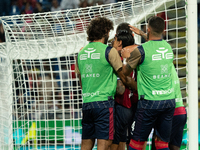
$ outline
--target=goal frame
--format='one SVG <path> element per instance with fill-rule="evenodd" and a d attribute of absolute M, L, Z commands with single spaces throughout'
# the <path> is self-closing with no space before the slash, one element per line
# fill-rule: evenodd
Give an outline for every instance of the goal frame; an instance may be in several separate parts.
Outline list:
<path fill-rule="evenodd" d="M 186 52 L 187 58 L 187 65 L 186 63 L 187 71 L 187 90 L 188 96 L 187 94 L 188 107 L 187 105 L 188 111 L 188 122 L 187 120 L 188 125 L 189 141 L 188 140 L 189 149 L 192 150 L 196 150 L 199 148 L 198 141 L 198 89 L 198 44 L 197 39 L 198 35 L 197 28 L 197 0 L 187 0 L 186 7 L 187 13 L 187 17 L 186 21 L 187 25 L 187 32 L 186 30 L 187 38 L 187 48 Z M 1 55 L 6 57 L 7 64 L 12 64 L 11 60 L 8 56 L 10 51 L 8 50 L 9 51 L 4 50 L 6 51 L 0 51 Z M 9 127 L 9 137 L 10 137 L 9 141 L 9 145 L 13 145 L 12 138 L 12 123 Z M 13 99 L 12 94 L 6 96 L 8 104 L 12 104 Z M 8 79 L 9 86 L 11 87 L 9 93 L 12 93 L 12 77 L 11 75 Z M 8 70 L 7 74 L 9 75 L 13 72 L 11 66 Z M 10 48 L 9 42 L 8 44 L 7 42 L 5 48 Z M 12 113 L 12 105 L 11 105 L 9 110 L 8 111 Z M 8 119 L 12 121 L 12 115 L 10 115 Z"/>
<path fill-rule="evenodd" d="M 188 61 L 187 63 L 188 83 L 187 81 L 188 87 L 188 116 L 189 144 L 189 150 L 197 150 L 199 149 L 198 142 L 198 96 L 198 41 L 197 36 L 198 31 L 197 24 L 197 0 L 188 0 L 187 7 L 187 15 L 188 13 L 187 22 L 188 29 L 187 31 L 188 45 L 187 52 L 188 56 L 187 57 Z"/>

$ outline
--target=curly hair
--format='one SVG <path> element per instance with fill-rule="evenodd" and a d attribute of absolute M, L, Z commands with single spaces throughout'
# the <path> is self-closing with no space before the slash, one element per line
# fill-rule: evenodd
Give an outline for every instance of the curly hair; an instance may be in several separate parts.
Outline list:
<path fill-rule="evenodd" d="M 102 39 L 102 38 L 107 36 L 111 29 L 112 31 L 113 29 L 113 22 L 110 20 L 104 17 L 98 17 L 93 19 L 92 19 L 90 23 L 87 27 L 87 36 L 88 34 L 87 40 L 91 42 L 95 40 L 99 40 Z"/>

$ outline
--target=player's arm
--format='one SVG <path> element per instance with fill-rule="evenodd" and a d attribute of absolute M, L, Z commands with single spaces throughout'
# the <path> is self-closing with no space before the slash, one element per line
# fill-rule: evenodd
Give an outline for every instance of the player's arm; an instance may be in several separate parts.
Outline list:
<path fill-rule="evenodd" d="M 125 85 L 129 87 L 134 88 L 134 86 L 132 85 L 135 81 L 132 79 L 128 79 L 123 73 L 122 69 L 122 65 L 123 65 L 120 57 L 116 49 L 114 48 L 112 48 L 109 53 L 108 56 L 108 58 L 109 62 L 117 73 L 119 77 L 123 83 Z"/>
<path fill-rule="evenodd" d="M 135 34 L 139 35 L 145 39 L 145 41 L 148 41 L 148 38 L 146 33 L 145 33 L 141 30 L 133 26 L 129 25 L 131 32 L 132 30 Z"/>
<path fill-rule="evenodd" d="M 127 64 L 123 66 L 123 71 L 124 75 L 128 76 L 137 66 L 141 61 L 141 53 L 138 48 L 137 46 L 134 50 L 130 50 L 130 47 L 125 47 L 124 49 L 123 47 L 122 53 L 122 57 L 127 56 L 129 56 Z"/>
<path fill-rule="evenodd" d="M 124 84 L 128 87 L 132 89 L 133 90 L 137 90 L 137 82 L 135 80 L 128 76 L 125 76 L 122 70 L 122 66 L 121 68 L 117 70 L 117 73 L 123 83 Z"/>
<path fill-rule="evenodd" d="M 82 88 L 81 76 L 78 65 L 78 60 L 76 55 L 76 61 L 75 68 L 75 72 L 77 75 L 79 79 L 79 82 L 82 90 Z M 80 48 L 79 53 L 83 48 L 82 46 L 81 49 Z"/>
<path fill-rule="evenodd" d="M 81 75 L 78 67 L 77 58 L 76 60 L 75 68 L 75 72 L 78 76 L 79 80 L 79 82 L 82 90 L 82 88 Z"/>
<path fill-rule="evenodd" d="M 123 95 L 123 94 L 125 91 L 125 87 L 121 80 L 119 79 L 118 78 L 117 83 L 116 94 L 119 95 Z"/>
<path fill-rule="evenodd" d="M 127 76 L 127 80 L 129 81 L 126 81 L 130 84 L 130 88 L 134 91 L 135 90 L 137 90 L 137 83 L 134 79 L 129 76 Z"/>

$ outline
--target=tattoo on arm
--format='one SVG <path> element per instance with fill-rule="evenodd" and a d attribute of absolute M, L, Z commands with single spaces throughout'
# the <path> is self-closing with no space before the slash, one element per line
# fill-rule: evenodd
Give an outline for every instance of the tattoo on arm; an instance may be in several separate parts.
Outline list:
<path fill-rule="evenodd" d="M 122 71 L 122 67 L 118 69 L 117 72 L 121 72 Z"/>
<path fill-rule="evenodd" d="M 147 38 L 146 32 L 145 34 L 144 32 L 140 30 L 139 32 L 140 34 L 145 40 L 145 41 L 149 40 Z"/>
<path fill-rule="evenodd" d="M 130 74 L 133 70 L 128 63 L 125 67 L 125 71 L 123 72 L 125 76 L 129 76 Z"/>

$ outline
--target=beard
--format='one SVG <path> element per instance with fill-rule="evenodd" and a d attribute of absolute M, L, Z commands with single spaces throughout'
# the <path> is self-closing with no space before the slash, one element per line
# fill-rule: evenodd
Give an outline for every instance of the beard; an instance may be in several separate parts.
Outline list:
<path fill-rule="evenodd" d="M 107 35 L 105 35 L 104 40 L 104 44 L 107 44 L 109 36 Z"/>

